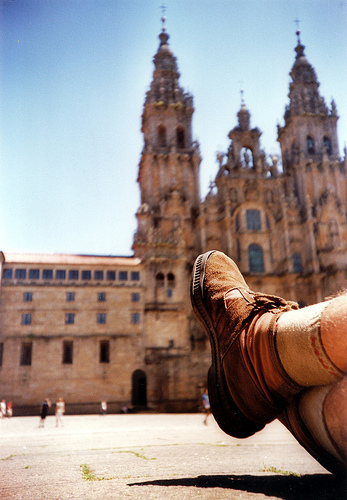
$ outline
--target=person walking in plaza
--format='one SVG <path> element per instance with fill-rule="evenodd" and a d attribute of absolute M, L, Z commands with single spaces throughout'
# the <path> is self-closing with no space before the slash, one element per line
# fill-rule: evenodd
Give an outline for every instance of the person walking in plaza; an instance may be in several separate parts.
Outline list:
<path fill-rule="evenodd" d="M 0 410 L 1 418 L 7 417 L 6 416 L 6 400 L 4 399 L 2 399 L 0 405 Z"/>
<path fill-rule="evenodd" d="M 51 405 L 49 400 L 47 398 L 42 402 L 41 407 L 40 418 L 39 427 L 44 427 L 45 420 L 48 413 L 48 410 Z"/>
<path fill-rule="evenodd" d="M 206 426 L 208 417 L 211 415 L 211 410 L 208 393 L 208 389 L 206 388 L 202 396 L 202 404 L 204 409 L 205 415 L 205 417 L 203 422 Z"/>
<path fill-rule="evenodd" d="M 56 403 L 55 413 L 56 419 L 56 427 L 60 426 L 59 425 L 63 426 L 63 422 L 62 417 L 65 412 L 65 404 L 62 398 L 60 397 L 59 397 Z"/>
<path fill-rule="evenodd" d="M 207 331 L 211 343 L 212 361 L 208 376 L 208 388 L 212 412 L 219 426 L 232 437 L 245 438 L 263 429 L 266 424 L 277 418 L 282 422 L 305 449 L 327 469 L 335 474 L 346 476 L 347 466 L 347 292 L 323 302 L 300 309 L 297 304 L 278 297 L 250 290 L 234 261 L 221 252 L 211 250 L 195 259 L 191 285 L 191 299 L 194 312 Z"/>

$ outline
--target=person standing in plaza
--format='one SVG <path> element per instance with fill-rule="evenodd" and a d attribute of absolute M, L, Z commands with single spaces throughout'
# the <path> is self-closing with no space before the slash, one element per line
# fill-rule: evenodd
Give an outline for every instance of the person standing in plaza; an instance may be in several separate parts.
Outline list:
<path fill-rule="evenodd" d="M 47 398 L 42 402 L 41 406 L 41 410 L 40 417 L 39 427 L 44 427 L 44 425 L 45 419 L 48 413 L 48 410 L 51 405 L 48 399 Z"/>
<path fill-rule="evenodd" d="M 65 404 L 62 398 L 60 397 L 59 397 L 56 403 L 55 416 L 56 414 L 56 427 L 60 426 L 59 425 L 59 423 L 62 427 L 63 425 L 62 417 L 65 412 Z"/>
<path fill-rule="evenodd" d="M 207 420 L 209 416 L 210 414 L 211 416 L 211 411 L 208 393 L 207 387 L 202 396 L 202 404 L 204 409 L 205 415 L 205 417 L 203 422 L 206 426 L 207 424 Z"/>

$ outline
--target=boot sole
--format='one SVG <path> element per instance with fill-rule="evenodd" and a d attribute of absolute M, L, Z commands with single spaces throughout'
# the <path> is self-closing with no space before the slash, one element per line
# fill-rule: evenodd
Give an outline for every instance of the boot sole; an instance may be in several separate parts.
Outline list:
<path fill-rule="evenodd" d="M 205 267 L 208 259 L 214 251 L 211 251 L 199 256 L 195 261 L 192 274 L 191 287 L 191 300 L 193 309 L 198 319 L 204 326 L 210 340 L 212 363 L 208 373 L 208 389 L 211 408 L 213 415 L 219 426 L 224 432 L 234 437 L 241 438 L 245 438 L 250 436 L 262 429 L 264 425 L 251 421 L 243 414 L 235 403 L 231 395 L 226 383 L 219 350 L 218 339 L 211 317 L 205 305 L 203 296 L 204 292 Z"/>

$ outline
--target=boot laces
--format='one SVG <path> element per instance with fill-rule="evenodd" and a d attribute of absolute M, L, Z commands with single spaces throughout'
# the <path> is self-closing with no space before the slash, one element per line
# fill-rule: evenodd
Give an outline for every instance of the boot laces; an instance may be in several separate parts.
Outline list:
<path fill-rule="evenodd" d="M 261 311 L 284 312 L 299 309 L 299 304 L 293 301 L 288 301 L 280 297 L 272 295 L 265 294 L 260 292 L 252 292 L 254 302 L 250 304 L 255 311 Z"/>

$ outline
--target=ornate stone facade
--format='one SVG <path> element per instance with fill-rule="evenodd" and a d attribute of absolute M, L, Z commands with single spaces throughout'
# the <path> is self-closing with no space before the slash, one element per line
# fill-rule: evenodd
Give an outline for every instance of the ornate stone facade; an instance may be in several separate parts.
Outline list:
<path fill-rule="evenodd" d="M 306 58 L 298 33 L 295 61 L 290 74 L 289 104 L 285 111 L 283 126 L 277 126 L 282 158 L 268 158 L 260 143 L 261 131 L 251 126 L 251 116 L 242 97 L 236 125 L 229 133 L 230 145 L 227 151 L 217 153 L 219 168 L 205 200 L 200 199 L 199 179 L 200 153 L 192 132 L 193 98 L 180 87 L 177 61 L 168 44 L 169 37 L 163 26 L 158 50 L 154 57 L 153 78 L 145 99 L 142 117 L 143 148 L 138 173 L 141 201 L 136 215 L 138 224 L 133 243 L 134 257 L 40 256 L 2 254 L 0 318 L 0 366 L 1 396 L 12 400 L 16 409 L 38 406 L 43 397 L 64 397 L 68 411 L 95 411 L 102 399 L 107 399 L 113 412 L 126 403 L 134 407 L 147 407 L 163 411 L 184 411 L 198 408 L 210 360 L 208 340 L 191 311 L 189 292 L 190 275 L 195 256 L 212 248 L 223 251 L 236 261 L 251 288 L 299 301 L 303 305 L 313 303 L 347 286 L 347 159 L 340 160 L 337 137 L 337 111 L 334 101 L 329 109 L 319 91 L 319 85 L 314 69 Z"/>

